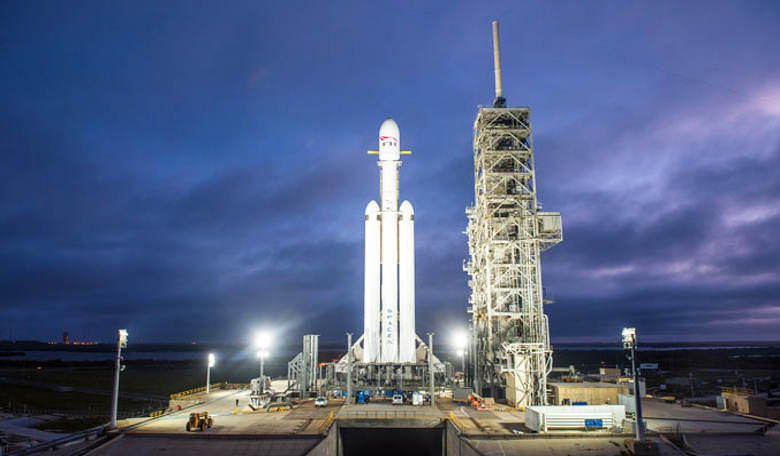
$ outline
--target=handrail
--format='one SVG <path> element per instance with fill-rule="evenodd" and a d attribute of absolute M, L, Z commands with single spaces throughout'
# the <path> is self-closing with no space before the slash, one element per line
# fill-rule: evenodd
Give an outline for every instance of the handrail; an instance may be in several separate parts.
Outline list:
<path fill-rule="evenodd" d="M 61 445 L 80 440 L 86 440 L 93 435 L 100 436 L 105 433 L 105 429 L 103 425 L 95 427 L 54 440 L 36 445 L 28 448 L 24 448 L 14 452 L 8 453 L 9 456 L 14 455 L 25 455 L 35 453 L 46 450 L 53 449 Z"/>

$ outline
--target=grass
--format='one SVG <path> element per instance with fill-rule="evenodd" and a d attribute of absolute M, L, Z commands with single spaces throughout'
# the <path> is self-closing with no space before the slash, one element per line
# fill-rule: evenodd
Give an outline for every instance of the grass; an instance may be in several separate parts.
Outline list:
<path fill-rule="evenodd" d="M 61 418 L 63 419 L 45 421 L 31 427 L 33 428 L 48 432 L 63 433 L 67 434 L 82 431 L 104 425 L 106 424 L 106 420 L 99 418 Z"/>
<path fill-rule="evenodd" d="M 120 376 L 120 388 L 122 392 L 167 396 L 174 393 L 204 386 L 206 381 L 206 366 L 200 366 L 195 363 L 151 363 L 149 364 L 129 364 Z M 0 377 L 5 377 L 55 385 L 88 388 L 112 391 L 114 382 L 114 369 L 113 365 L 81 366 L 76 364 L 66 367 L 8 367 L 0 368 Z M 258 366 L 253 363 L 232 363 L 226 361 L 218 364 L 211 371 L 211 383 L 225 382 L 248 383 L 250 379 L 258 376 Z M 271 374 L 277 374 L 272 369 Z"/>
<path fill-rule="evenodd" d="M 2 384 L 0 388 L 0 408 L 18 413 L 29 411 L 41 413 L 67 413 L 89 415 L 110 413 L 111 395 L 90 394 L 24 385 Z M 125 393 L 148 394 L 167 398 L 170 394 L 200 387 L 205 385 L 205 369 L 195 363 L 174 363 L 158 362 L 143 364 L 130 364 L 120 376 L 120 391 Z M 87 388 L 112 392 L 114 381 L 114 368 L 111 364 L 101 365 L 74 363 L 68 366 L 0 367 L 0 377 L 57 386 Z M 255 365 L 232 365 L 227 361 L 212 370 L 211 383 L 226 382 L 244 383 L 257 374 Z M 140 414 L 167 404 L 154 401 L 131 401 L 119 397 L 119 415 Z"/>
<path fill-rule="evenodd" d="M 106 396 L 69 392 L 58 392 L 52 389 L 31 387 L 29 386 L 4 384 L 0 389 L 0 409 L 18 412 L 51 413 L 77 413 L 86 415 L 95 414 L 108 415 L 110 410 L 111 396 Z M 159 407 L 159 403 L 153 402 L 128 401 L 120 399 L 119 404 L 119 414 L 142 413 L 147 409 Z"/>

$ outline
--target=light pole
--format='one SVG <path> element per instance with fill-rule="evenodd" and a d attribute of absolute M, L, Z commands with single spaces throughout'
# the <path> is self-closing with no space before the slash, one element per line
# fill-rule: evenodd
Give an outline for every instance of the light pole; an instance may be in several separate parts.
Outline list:
<path fill-rule="evenodd" d="M 119 382 L 120 376 L 120 372 L 125 369 L 121 362 L 121 350 L 127 346 L 127 341 L 128 333 L 126 329 L 119 329 L 118 333 L 117 350 L 115 368 L 115 374 L 113 394 L 112 399 L 111 416 L 109 428 L 112 430 L 116 428 L 118 405 Z"/>
<path fill-rule="evenodd" d="M 638 441 L 644 441 L 644 431 L 642 417 L 641 400 L 639 388 L 638 374 L 636 367 L 636 358 L 635 354 L 637 338 L 636 337 L 636 328 L 624 328 L 622 332 L 622 337 L 624 349 L 629 350 L 632 364 L 632 372 L 634 384 L 636 415 L 636 437 Z"/>
<path fill-rule="evenodd" d="M 214 354 L 210 353 L 208 354 L 207 371 L 206 393 L 207 394 L 211 393 L 210 392 L 210 371 L 213 366 L 214 366 L 215 362 L 215 358 Z"/>
<path fill-rule="evenodd" d="M 271 343 L 271 336 L 267 333 L 258 333 L 255 337 L 255 345 L 259 350 L 257 355 L 260 360 L 260 372 L 261 382 L 264 375 L 264 361 L 265 357 L 269 356 L 268 348 L 270 347 Z"/>
<path fill-rule="evenodd" d="M 260 360 L 260 377 L 262 382 L 262 378 L 264 375 L 264 361 L 265 357 L 269 356 L 269 352 L 267 351 L 258 351 L 257 356 Z"/>
<path fill-rule="evenodd" d="M 462 383 L 465 388 L 466 385 L 466 371 L 465 356 L 467 353 L 468 341 L 469 343 L 468 337 L 466 333 L 461 333 L 456 336 L 454 340 L 454 344 L 457 350 L 457 354 L 461 357 L 462 371 Z"/>
<path fill-rule="evenodd" d="M 465 355 L 466 351 L 464 350 L 458 350 L 458 354 L 461 358 L 462 364 L 462 386 L 466 387 L 465 386 L 466 384 L 466 376 L 465 359 Z"/>

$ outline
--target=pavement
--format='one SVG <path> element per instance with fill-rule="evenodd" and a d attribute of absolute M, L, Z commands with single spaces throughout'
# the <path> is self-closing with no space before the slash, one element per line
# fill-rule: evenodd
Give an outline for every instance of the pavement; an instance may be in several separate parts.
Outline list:
<path fill-rule="evenodd" d="M 643 418 L 649 429 L 663 433 L 674 433 L 678 431 L 685 433 L 711 432 L 722 433 L 735 433 L 754 432 L 764 428 L 766 422 L 726 412 L 705 408 L 693 407 L 684 407 L 676 403 L 667 403 L 658 399 L 642 399 Z"/>
<path fill-rule="evenodd" d="M 249 408 L 249 390 L 218 390 L 209 394 L 205 402 L 184 410 L 139 424 L 137 428 L 126 431 L 125 434 L 166 434 L 197 435 L 201 432 L 187 432 L 185 428 L 190 414 L 208 412 L 213 418 L 213 427 L 202 433 L 209 435 L 278 435 L 301 434 L 319 435 L 319 427 L 327 418 L 331 411 L 337 411 L 341 404 L 331 402 L 327 407 L 316 409 L 312 400 L 297 406 L 292 410 L 268 413 L 263 409 L 254 411 Z"/>
<path fill-rule="evenodd" d="M 629 453 L 623 438 L 583 438 L 549 439 L 536 438 L 536 439 L 504 440 L 469 440 L 473 447 L 484 456 L 507 456 L 512 455 L 535 456 L 569 456 L 576 455 L 601 456 L 625 456 Z M 669 445 L 661 444 L 659 456 L 686 456 L 684 453 Z"/>
<path fill-rule="evenodd" d="M 557 456 L 584 454 L 595 456 L 620 456 L 626 454 L 625 440 L 628 436 L 597 432 L 550 432 L 542 437 L 528 432 L 524 422 L 524 412 L 496 405 L 490 410 L 478 410 L 470 406 L 459 406 L 457 401 L 437 400 L 436 406 L 392 405 L 389 401 L 344 405 L 343 400 L 331 400 L 325 408 L 315 408 L 312 399 L 299 404 L 292 410 L 269 413 L 264 410 L 252 411 L 248 406 L 249 390 L 218 390 L 211 393 L 204 403 L 182 411 L 145 421 L 127 420 L 119 424 L 127 426 L 118 438 L 89 453 L 90 455 L 181 454 L 196 453 L 200 456 L 219 455 L 304 455 L 325 439 L 321 431 L 329 423 L 331 414 L 345 427 L 429 427 L 434 426 L 454 413 L 470 444 L 479 454 L 508 456 L 513 454 Z M 773 429 L 766 435 L 748 434 L 765 427 L 766 422 L 728 413 L 645 399 L 642 408 L 651 430 L 674 433 L 679 428 L 687 435 L 689 447 L 700 454 L 715 455 L 749 453 L 759 456 L 779 455 L 780 433 Z M 213 416 L 214 426 L 202 432 L 186 432 L 185 425 L 191 412 L 207 412 Z M 681 456 L 682 452 L 670 444 L 661 442 L 661 456 Z"/>
<path fill-rule="evenodd" d="M 5 433 L 23 436 L 42 442 L 46 442 L 60 438 L 67 434 L 65 434 L 48 432 L 29 428 L 29 426 L 35 425 L 44 421 L 44 420 L 31 417 L 17 417 L 0 421 L 0 431 Z"/>

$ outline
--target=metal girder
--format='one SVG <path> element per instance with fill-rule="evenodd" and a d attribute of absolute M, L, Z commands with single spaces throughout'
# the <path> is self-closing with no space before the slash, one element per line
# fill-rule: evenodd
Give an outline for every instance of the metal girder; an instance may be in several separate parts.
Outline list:
<path fill-rule="evenodd" d="M 543 309 L 545 298 L 541 280 L 540 253 L 562 240 L 560 213 L 540 212 L 537 198 L 530 116 L 529 108 L 481 108 L 474 123 L 474 147 L 475 205 L 466 211 L 468 216 L 469 260 L 463 264 L 469 275 L 472 342 L 472 362 L 475 366 L 475 386 L 479 391 L 505 389 L 507 397 L 514 406 L 547 404 L 546 379 L 552 367 L 552 356 L 547 319 Z"/>

